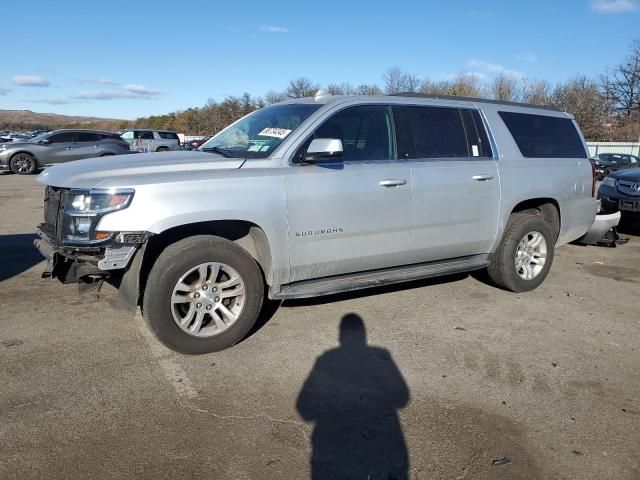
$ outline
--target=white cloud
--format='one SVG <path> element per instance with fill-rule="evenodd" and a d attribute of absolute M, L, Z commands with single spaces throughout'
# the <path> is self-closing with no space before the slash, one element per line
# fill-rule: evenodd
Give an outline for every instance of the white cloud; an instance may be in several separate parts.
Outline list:
<path fill-rule="evenodd" d="M 71 100 L 62 98 L 55 98 L 51 99 L 25 99 L 21 101 L 32 103 L 46 104 L 53 105 L 65 105 L 73 103 Z"/>
<path fill-rule="evenodd" d="M 11 89 L 0 87 L 0 96 L 6 96 L 10 91 L 11 93 Z"/>
<path fill-rule="evenodd" d="M 595 11 L 599 13 L 618 13 L 634 11 L 638 9 L 638 6 L 635 0 L 590 0 L 590 8 Z"/>
<path fill-rule="evenodd" d="M 289 31 L 287 28 L 279 26 L 267 25 L 263 25 L 260 29 L 265 32 L 272 33 L 288 33 Z"/>
<path fill-rule="evenodd" d="M 126 99 L 147 99 L 162 93 L 160 90 L 136 84 L 130 84 L 120 88 L 114 88 L 107 90 L 87 91 L 83 91 L 75 95 L 72 95 L 71 98 L 85 100 L 103 100 Z"/>
<path fill-rule="evenodd" d="M 21 86 L 40 87 L 49 87 L 50 83 L 45 79 L 39 76 L 31 75 L 15 75 L 11 78 L 11 82 L 15 85 Z"/>
<path fill-rule="evenodd" d="M 91 84 L 100 85 L 117 86 L 118 82 L 115 81 L 110 79 L 104 78 L 83 78 L 79 80 L 78 79 L 78 83 L 82 85 Z"/>
<path fill-rule="evenodd" d="M 522 72 L 505 68 L 503 65 L 495 63 L 477 59 L 470 59 L 467 63 L 468 66 L 478 69 L 481 72 L 492 75 L 500 75 L 500 74 L 517 79 L 521 79 L 525 76 Z"/>
<path fill-rule="evenodd" d="M 514 56 L 516 60 L 523 62 L 531 63 L 535 63 L 538 59 L 537 55 L 534 53 L 530 51 L 524 51 L 526 52 L 522 52 L 518 53 Z"/>
<path fill-rule="evenodd" d="M 147 96 L 157 95 L 161 93 L 160 90 L 155 89 L 135 84 L 129 84 L 124 87 L 125 91 L 136 95 Z"/>

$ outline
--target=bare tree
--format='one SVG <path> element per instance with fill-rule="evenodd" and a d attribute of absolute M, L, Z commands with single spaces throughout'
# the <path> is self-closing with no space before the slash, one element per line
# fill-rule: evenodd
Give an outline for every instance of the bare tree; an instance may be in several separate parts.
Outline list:
<path fill-rule="evenodd" d="M 358 95 L 382 95 L 382 89 L 378 85 L 372 84 L 361 84 L 355 88 L 355 93 Z"/>
<path fill-rule="evenodd" d="M 398 66 L 390 68 L 382 75 L 384 84 L 384 90 L 386 94 L 392 94 L 401 92 L 403 89 L 404 78 L 404 74 Z"/>
<path fill-rule="evenodd" d="M 639 113 L 640 103 L 640 40 L 635 40 L 631 46 L 631 51 L 623 63 L 614 68 L 609 74 L 601 76 L 601 87 L 606 99 L 613 109 L 618 115 L 626 117 L 635 116 Z"/>
<path fill-rule="evenodd" d="M 604 137 L 603 130 L 603 126 L 607 109 L 606 99 L 602 95 L 596 83 L 585 76 L 578 76 L 573 79 L 563 84 L 559 84 L 554 90 L 552 98 L 555 105 L 574 115 L 576 120 L 583 132 L 586 138 L 593 140 L 599 140 Z"/>
<path fill-rule="evenodd" d="M 521 83 L 521 101 L 525 103 L 536 105 L 550 105 L 552 101 L 551 96 L 552 89 L 550 84 L 548 82 L 541 80 L 531 80 L 523 79 Z"/>
<path fill-rule="evenodd" d="M 518 83 L 516 79 L 503 73 L 499 73 L 494 79 L 488 87 L 490 98 L 500 101 L 508 101 L 510 102 L 517 101 L 519 96 L 518 87 Z"/>
<path fill-rule="evenodd" d="M 391 94 L 405 92 L 418 92 L 422 83 L 420 78 L 418 75 L 404 72 L 398 67 L 391 67 L 383 74 L 384 88 L 385 94 Z"/>
<path fill-rule="evenodd" d="M 404 92 L 418 92 L 420 89 L 422 81 L 418 75 L 414 74 L 407 73 L 403 75 L 402 83 L 402 87 Z"/>
<path fill-rule="evenodd" d="M 304 97 L 315 96 L 319 89 L 319 85 L 315 84 L 310 80 L 304 77 L 301 77 L 294 80 L 291 80 L 287 89 L 287 96 L 293 98 L 300 98 Z"/>
<path fill-rule="evenodd" d="M 280 92 L 273 90 L 269 90 L 264 96 L 264 101 L 268 104 L 274 104 L 283 101 L 287 99 L 287 93 L 285 92 Z"/>

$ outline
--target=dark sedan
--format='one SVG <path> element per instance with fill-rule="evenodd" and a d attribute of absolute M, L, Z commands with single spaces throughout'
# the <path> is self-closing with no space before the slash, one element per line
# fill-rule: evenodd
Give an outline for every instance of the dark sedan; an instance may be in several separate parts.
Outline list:
<path fill-rule="evenodd" d="M 601 153 L 591 159 L 595 166 L 596 178 L 600 180 L 615 171 L 631 168 L 640 167 L 640 159 L 636 156 L 628 154 L 608 153 Z"/>
<path fill-rule="evenodd" d="M 640 168 L 631 168 L 613 172 L 605 178 L 600 185 L 598 192 L 598 197 L 602 202 L 602 210 L 605 212 L 613 212 L 619 209 L 623 216 L 640 215 Z"/>

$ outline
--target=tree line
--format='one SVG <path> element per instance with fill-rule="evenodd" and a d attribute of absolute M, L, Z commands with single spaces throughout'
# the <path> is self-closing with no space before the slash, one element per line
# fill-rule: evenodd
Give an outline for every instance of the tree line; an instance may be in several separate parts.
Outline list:
<path fill-rule="evenodd" d="M 507 73 L 500 73 L 490 81 L 486 81 L 473 74 L 462 73 L 449 80 L 434 81 L 403 70 L 398 67 L 389 68 L 381 77 L 382 83 L 354 85 L 348 82 L 329 84 L 323 89 L 334 95 L 380 95 L 406 92 L 483 98 L 504 101 L 522 102 L 535 105 L 552 106 L 573 114 L 587 139 L 597 141 L 638 141 L 640 134 L 640 40 L 635 40 L 630 46 L 625 58 L 617 65 L 595 78 L 579 74 L 568 80 L 554 85 L 545 80 L 517 78 Z M 286 88 L 281 91 L 269 91 L 259 98 L 246 93 L 239 96 L 228 96 L 222 100 L 209 99 L 205 105 L 167 114 L 142 117 L 132 121 L 120 121 L 114 128 L 147 128 L 170 129 L 191 135 L 213 135 L 237 119 L 255 110 L 287 99 L 314 96 L 321 86 L 305 77 L 300 77 L 289 82 Z M 92 128 L 84 123 L 83 128 Z"/>

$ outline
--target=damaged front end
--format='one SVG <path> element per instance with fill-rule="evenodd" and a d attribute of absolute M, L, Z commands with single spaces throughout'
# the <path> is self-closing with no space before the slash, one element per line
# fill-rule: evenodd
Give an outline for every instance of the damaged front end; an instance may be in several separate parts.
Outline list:
<path fill-rule="evenodd" d="M 147 240 L 151 234 L 147 232 L 111 232 L 99 230 L 100 220 L 109 213 L 127 208 L 133 199 L 134 191 L 128 188 L 118 189 L 92 189 L 88 190 L 70 189 L 48 186 L 45 191 L 44 206 L 44 222 L 39 225 L 36 231 L 37 237 L 33 244 L 47 260 L 47 265 L 43 274 L 44 278 L 55 278 L 66 284 L 77 283 L 81 286 L 81 290 L 98 286 L 107 281 L 120 289 L 121 304 L 135 307 L 137 303 L 139 269 Z M 135 288 L 135 291 L 123 291 L 123 285 L 130 289 Z"/>

